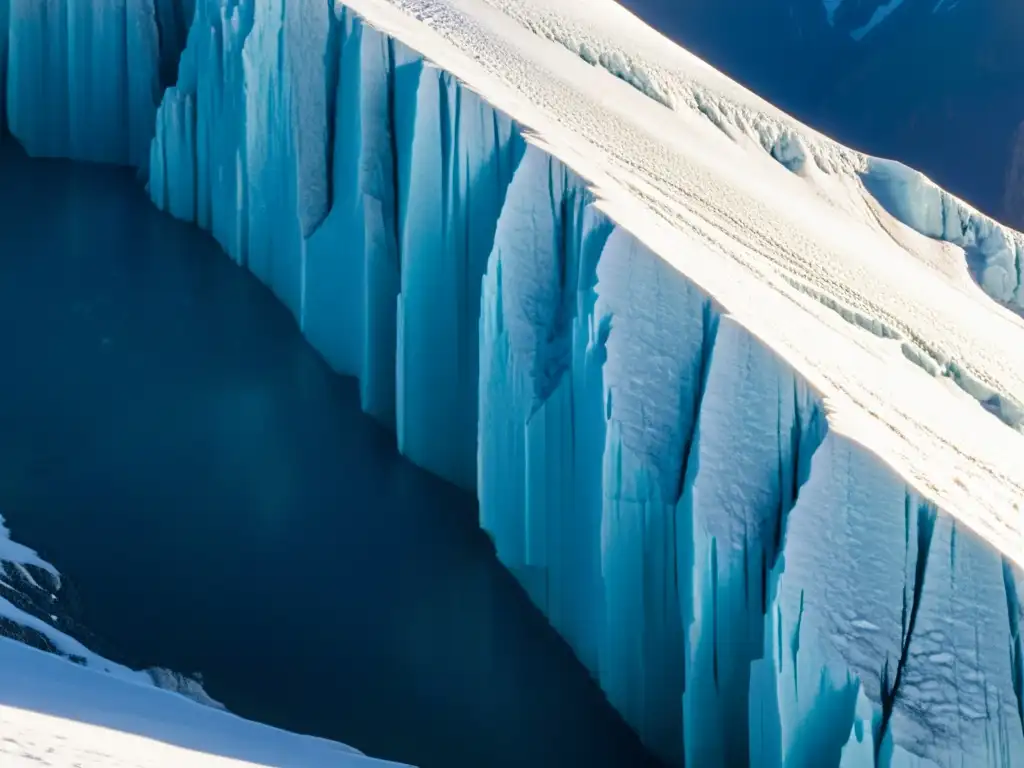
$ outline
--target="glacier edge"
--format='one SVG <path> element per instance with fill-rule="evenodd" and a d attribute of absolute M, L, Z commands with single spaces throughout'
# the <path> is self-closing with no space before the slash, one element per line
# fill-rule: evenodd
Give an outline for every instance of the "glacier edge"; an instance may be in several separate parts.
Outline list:
<path fill-rule="evenodd" d="M 532 133 L 406 42 L 370 2 L 346 4 L 199 0 L 178 75 L 147 127 L 150 195 L 157 206 L 211 231 L 229 255 L 264 281 L 293 312 L 307 337 L 338 372 L 359 377 L 364 408 L 393 427 L 408 458 L 479 495 L 481 523 L 494 538 L 497 551 L 649 747 L 674 764 L 786 766 L 1023 765 L 1020 569 L 854 440 L 830 426 L 829 400 L 736 316 L 608 213 L 590 183 Z M 136 118 L 124 109 L 126 156 L 141 166 Z M 139 69 L 151 85 L 159 58 L 145 36 L 150 69 Z M 79 146 L 54 140 L 52 151 L 80 156 Z"/>

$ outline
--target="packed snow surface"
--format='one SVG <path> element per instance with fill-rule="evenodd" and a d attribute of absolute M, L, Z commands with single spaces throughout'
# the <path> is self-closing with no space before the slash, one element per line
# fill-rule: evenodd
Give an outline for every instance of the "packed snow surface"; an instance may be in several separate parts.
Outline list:
<path fill-rule="evenodd" d="M 116 663 L 97 654 L 59 628 L 56 615 L 49 614 L 50 621 L 44 620 L 49 608 L 48 602 L 31 613 L 7 598 L 27 597 L 19 592 L 19 587 L 26 583 L 32 587 L 33 592 L 45 594 L 47 600 L 57 602 L 57 596 L 46 589 L 60 589 L 60 575 L 52 565 L 44 560 L 34 551 L 11 540 L 9 533 L 0 515 L 0 618 L 11 621 L 45 639 L 50 649 L 63 658 L 73 658 L 75 663 L 138 685 L 151 686 L 176 691 L 208 706 L 222 708 L 221 704 L 208 696 L 199 683 L 168 670 L 159 668 L 137 671 Z M 25 566 L 35 567 L 48 578 L 49 583 L 40 583 Z M 6 677 L 0 677 L 0 688 L 6 683 Z M 20 579 L 13 578 L 15 570 Z"/>
<path fill-rule="evenodd" d="M 412 461 L 479 494 L 481 523 L 508 565 L 650 748 L 673 763 L 702 766 L 1024 766 L 1024 548 L 1020 507 L 1024 494 L 1024 236 L 1000 226 L 901 164 L 860 155 L 802 126 L 656 33 L 610 0 L 304 0 L 199 0 L 176 84 L 162 96 L 145 165 L 154 204 L 211 231 L 230 256 L 263 280 L 292 311 L 310 341 L 338 371 L 359 377 L 364 408 L 395 428 L 400 448 Z M 36 139 L 32 94 L 47 94 L 43 52 L 11 50 L 10 71 L 31 80 L 10 115 L 11 127 L 30 149 Z M 67 31 L 24 2 L 10 18 L 23 39 L 58 47 Z M 95 123 L 81 122 L 50 143 L 60 151 L 96 146 Z M 115 94 L 141 94 L 115 56 L 88 62 L 124 84 Z M 139 131 L 121 119 L 119 152 L 136 159 Z M 161 54 L 152 41 L 141 49 L 137 73 L 156 71 Z M 127 0 L 109 13 L 145 7 L 148 0 Z M 146 112 L 129 97 L 124 116 Z"/>
<path fill-rule="evenodd" d="M 37 768 L 42 765 L 60 768 L 246 768 L 253 766 L 289 768 L 398 768 L 398 764 L 375 760 L 341 744 L 298 735 L 257 724 L 193 702 L 180 696 L 77 666 L 48 654 L 0 637 L 0 762 L 6 768 Z"/>

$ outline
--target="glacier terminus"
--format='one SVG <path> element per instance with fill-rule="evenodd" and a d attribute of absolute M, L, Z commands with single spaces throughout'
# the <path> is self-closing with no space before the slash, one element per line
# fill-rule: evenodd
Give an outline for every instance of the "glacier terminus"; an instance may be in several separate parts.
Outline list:
<path fill-rule="evenodd" d="M 801 125 L 660 36 L 611 0 L 0 0 L 8 35 L 0 37 L 6 128 L 32 155 L 134 165 L 155 206 L 210 232 L 228 256 L 271 288 L 334 371 L 358 378 L 363 409 L 395 431 L 400 451 L 417 465 L 478 495 L 481 523 L 507 566 L 650 750 L 670 765 L 720 768 L 1024 767 L 1024 239 L 895 161 L 863 156 Z"/>

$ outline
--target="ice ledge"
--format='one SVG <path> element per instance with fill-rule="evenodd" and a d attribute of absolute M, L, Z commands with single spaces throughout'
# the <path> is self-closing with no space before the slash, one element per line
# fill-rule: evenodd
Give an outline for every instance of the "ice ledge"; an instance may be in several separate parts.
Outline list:
<path fill-rule="evenodd" d="M 1014 765 L 1024 753 L 1019 653 L 1019 524 L 1012 511 L 1021 495 L 1020 438 L 905 361 L 899 349 L 865 344 L 834 314 L 825 315 L 714 257 L 705 243 L 653 216 L 643 189 L 623 187 L 579 140 L 430 29 L 384 3 L 353 0 L 330 15 L 314 4 L 201 5 L 181 70 L 196 76 L 168 92 L 158 116 L 149 189 L 157 205 L 211 230 L 233 258 L 252 269 L 294 312 L 308 338 L 340 372 L 359 376 L 366 409 L 395 426 L 403 453 L 430 470 L 479 492 L 481 520 L 505 561 L 651 748 L 674 763 L 720 766 L 931 764 Z M 312 29 L 316 44 L 296 56 L 288 41 Z"/>

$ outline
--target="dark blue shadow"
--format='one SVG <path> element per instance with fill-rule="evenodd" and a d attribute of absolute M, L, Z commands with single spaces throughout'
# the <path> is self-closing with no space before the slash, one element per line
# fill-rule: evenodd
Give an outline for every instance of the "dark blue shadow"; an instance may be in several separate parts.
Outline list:
<path fill-rule="evenodd" d="M 393 436 L 360 412 L 355 381 L 335 377 L 300 336 L 291 317 L 253 277 L 230 262 L 206 235 L 154 211 L 129 172 L 26 159 L 8 143 L 0 157 L 0 315 L 4 374 L 0 381 L 0 504 L 17 540 L 36 548 L 72 581 L 84 621 L 126 663 L 202 672 L 209 692 L 242 716 L 346 742 L 376 756 L 439 768 L 641 767 L 652 763 L 566 647 L 496 560 L 487 537 L 477 528 L 475 500 L 412 466 L 396 454 Z"/>

